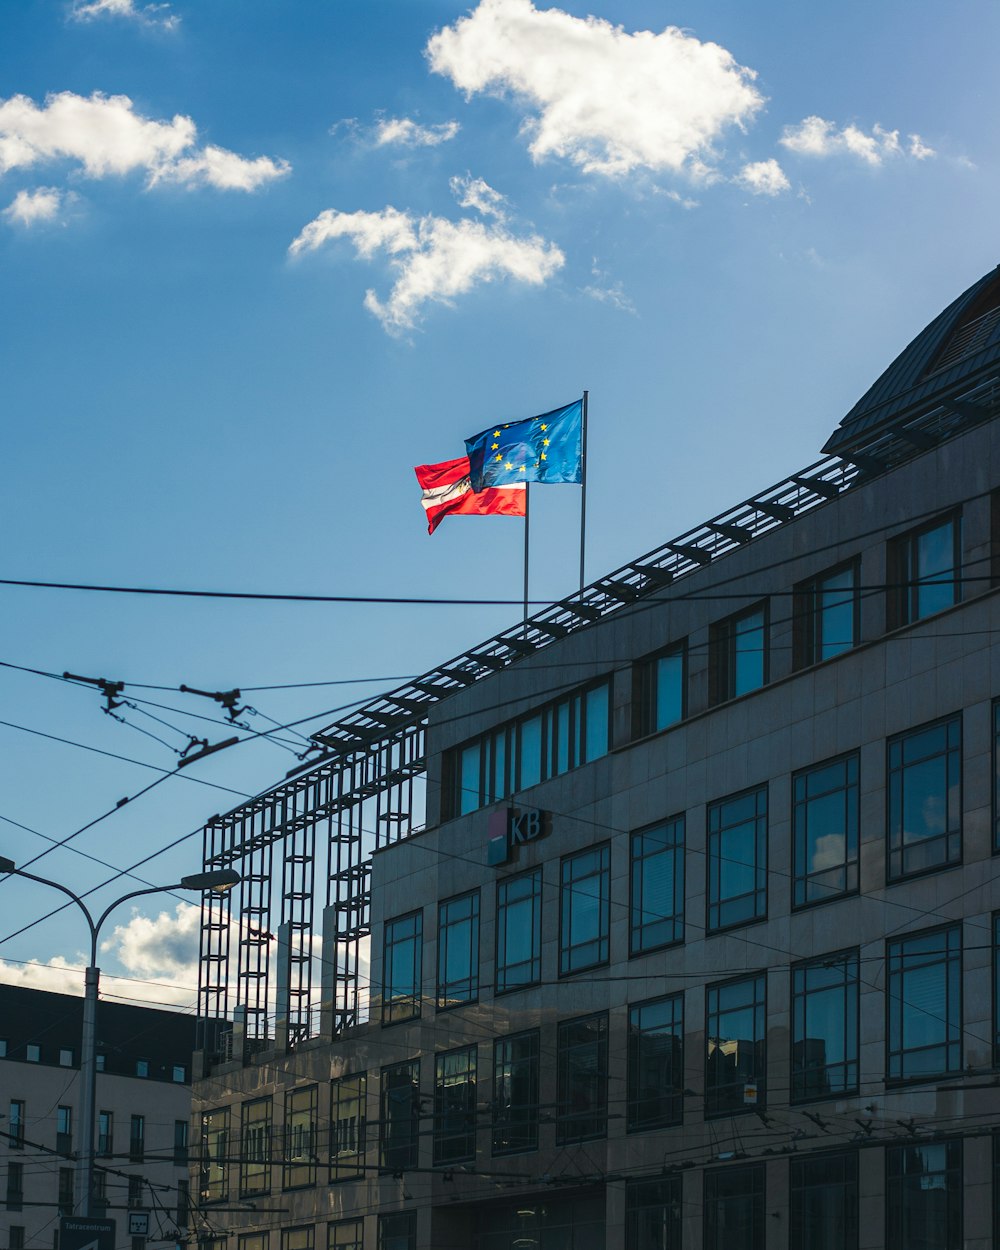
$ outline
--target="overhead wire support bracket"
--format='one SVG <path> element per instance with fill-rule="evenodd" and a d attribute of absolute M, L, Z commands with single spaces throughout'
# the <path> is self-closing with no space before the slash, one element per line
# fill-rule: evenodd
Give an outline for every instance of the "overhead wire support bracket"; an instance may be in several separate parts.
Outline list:
<path fill-rule="evenodd" d="M 250 709 L 246 706 L 242 707 L 236 706 L 241 696 L 241 691 L 237 688 L 222 692 L 212 692 L 202 690 L 181 684 L 178 690 L 183 693 L 191 693 L 203 697 L 209 698 L 221 705 L 226 712 L 230 722 L 235 722 L 237 716 Z"/>
<path fill-rule="evenodd" d="M 126 684 L 122 681 L 114 681 L 103 678 L 92 678 L 65 672 L 62 675 L 65 680 L 75 681 L 95 686 L 100 692 L 107 702 L 104 710 L 109 712 L 123 705 L 122 701 L 116 701 L 115 696 L 122 693 Z"/>

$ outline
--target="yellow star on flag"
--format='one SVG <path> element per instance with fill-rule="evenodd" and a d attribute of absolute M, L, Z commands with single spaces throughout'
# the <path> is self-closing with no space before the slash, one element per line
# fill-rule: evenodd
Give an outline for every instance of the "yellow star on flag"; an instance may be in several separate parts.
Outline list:
<path fill-rule="evenodd" d="M 494 433 L 493 437 L 495 438 L 499 438 L 501 433 L 502 432 L 498 429 L 494 431 Z"/>
<path fill-rule="evenodd" d="M 527 471 L 524 465 L 523 465 L 519 467 L 519 471 L 523 473 Z"/>
<path fill-rule="evenodd" d="M 497 442 L 493 442 L 491 446 L 492 451 L 493 450 L 497 450 L 499 445 Z"/>
<path fill-rule="evenodd" d="M 508 471 L 513 469 L 514 467 L 512 463 L 508 461 L 507 463 L 506 461 L 505 467 Z"/>
<path fill-rule="evenodd" d="M 548 446 L 550 442 L 549 438 L 545 438 L 544 440 L 543 438 L 543 444 L 544 446 Z"/>
<path fill-rule="evenodd" d="M 548 425 L 543 423 L 540 428 L 543 432 L 547 430 L 548 429 Z"/>
<path fill-rule="evenodd" d="M 548 458 L 547 457 L 545 453 L 541 453 L 540 458 L 543 462 L 544 461 Z"/>
<path fill-rule="evenodd" d="M 502 455 L 498 453 L 494 459 L 498 462 L 502 461 Z"/>

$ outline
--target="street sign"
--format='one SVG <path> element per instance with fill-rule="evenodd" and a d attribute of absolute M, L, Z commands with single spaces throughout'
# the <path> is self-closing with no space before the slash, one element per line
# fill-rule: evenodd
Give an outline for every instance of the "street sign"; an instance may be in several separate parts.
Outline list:
<path fill-rule="evenodd" d="M 115 1220 L 73 1216 L 60 1219 L 59 1240 L 60 1250 L 115 1250 L 116 1232 Z"/>
<path fill-rule="evenodd" d="M 128 1217 L 128 1229 L 130 1237 L 148 1237 L 150 1214 L 148 1211 L 130 1211 Z"/>

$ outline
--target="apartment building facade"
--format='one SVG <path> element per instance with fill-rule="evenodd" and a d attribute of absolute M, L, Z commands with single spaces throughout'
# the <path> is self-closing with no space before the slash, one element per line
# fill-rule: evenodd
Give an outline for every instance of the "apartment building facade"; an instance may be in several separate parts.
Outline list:
<path fill-rule="evenodd" d="M 190 1209 L 188 1199 L 192 1056 L 196 1031 L 193 1017 L 182 1013 L 103 1001 L 98 1012 L 96 1159 L 97 1212 L 116 1222 L 116 1250 L 145 1250 L 147 1238 L 128 1235 L 129 1211 L 150 1212 L 150 1241 L 173 1245 L 186 1239 Z M 82 1144 L 80 1072 L 79 1067 L 83 1019 L 83 998 L 20 986 L 0 985 L 0 1164 L 5 1186 L 0 1198 L 0 1246 L 7 1250 L 57 1250 L 60 1217 L 74 1215 L 75 1158 Z"/>
<path fill-rule="evenodd" d="M 200 1211 L 251 1202 L 256 1210 L 228 1216 L 227 1250 L 589 1250 L 618 1245 L 630 1250 L 981 1250 L 1000 1245 L 1000 990 L 998 745 L 1000 737 L 1000 274 L 978 281 L 911 343 L 830 437 L 823 460 L 644 557 L 317 737 L 330 758 L 206 829 L 206 864 L 243 867 L 243 896 L 206 917 L 201 999 L 206 1017 L 235 1019 L 229 1050 L 200 1055 L 194 1096 L 201 1127 Z M 313 896 L 323 913 L 320 990 L 309 981 L 320 929 L 302 907 Z"/>

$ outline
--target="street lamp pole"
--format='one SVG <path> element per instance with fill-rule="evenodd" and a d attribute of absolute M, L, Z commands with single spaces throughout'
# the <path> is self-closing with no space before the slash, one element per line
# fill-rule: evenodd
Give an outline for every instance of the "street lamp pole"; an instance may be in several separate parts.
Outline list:
<path fill-rule="evenodd" d="M 225 869 L 189 875 L 174 884 L 150 887 L 130 892 L 114 900 L 95 921 L 81 897 L 60 883 L 17 868 L 13 860 L 0 856 L 0 873 L 14 874 L 56 889 L 69 897 L 81 910 L 88 924 L 91 940 L 89 965 L 86 969 L 82 1036 L 80 1057 L 82 1144 L 77 1156 L 75 1206 L 76 1212 L 89 1217 L 94 1214 L 94 1170 L 95 1146 L 97 1008 L 99 993 L 100 970 L 97 964 L 99 933 L 110 913 L 122 903 L 138 897 L 180 889 L 226 891 L 238 883 L 241 877 L 235 870 Z"/>

